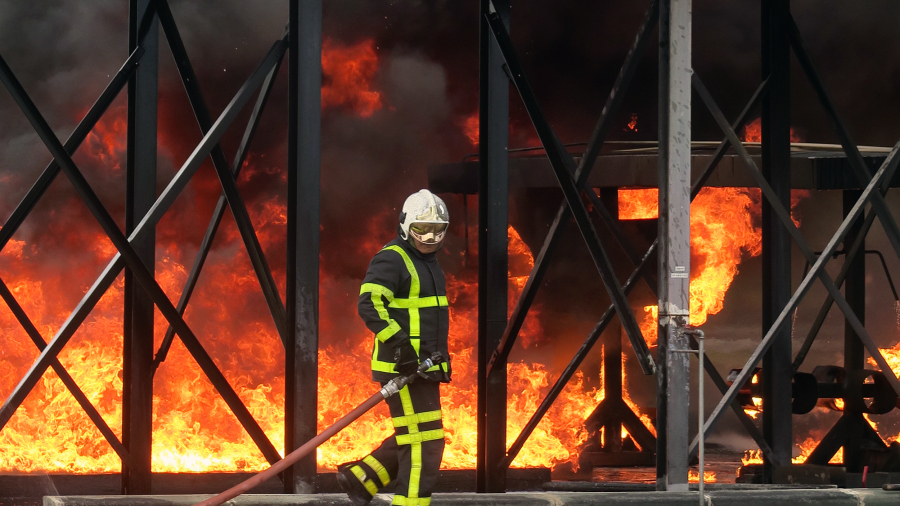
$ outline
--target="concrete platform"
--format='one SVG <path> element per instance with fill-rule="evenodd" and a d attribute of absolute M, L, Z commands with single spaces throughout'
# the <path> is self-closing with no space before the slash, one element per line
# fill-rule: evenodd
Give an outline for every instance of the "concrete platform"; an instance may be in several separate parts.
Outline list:
<path fill-rule="evenodd" d="M 434 495 L 432 502 L 435 506 L 469 506 L 482 505 L 505 506 L 561 506 L 628 505 L 692 506 L 699 504 L 697 492 L 613 492 L 603 493 L 581 492 L 519 492 L 502 494 L 447 493 Z M 871 489 L 794 489 L 756 490 L 715 490 L 705 493 L 705 505 L 740 506 L 772 505 L 811 506 L 900 506 L 900 491 L 887 491 Z M 204 495 L 181 495 L 175 496 L 89 496 L 44 497 L 44 506 L 190 506 L 210 496 Z M 261 494 L 241 496 L 225 503 L 230 506 L 349 506 L 350 502 L 344 494 L 295 495 L 277 495 Z M 380 494 L 371 502 L 372 506 L 389 506 L 392 495 Z"/>

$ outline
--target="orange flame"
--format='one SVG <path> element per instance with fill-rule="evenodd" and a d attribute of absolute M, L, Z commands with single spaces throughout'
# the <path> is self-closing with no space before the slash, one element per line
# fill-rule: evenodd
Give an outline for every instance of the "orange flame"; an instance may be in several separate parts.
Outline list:
<path fill-rule="evenodd" d="M 630 121 L 624 129 L 623 127 L 623 131 L 630 132 L 637 132 L 638 130 L 636 126 L 637 124 L 638 115 L 636 113 L 632 113 Z"/>
<path fill-rule="evenodd" d="M 283 448 L 283 349 L 271 323 L 256 320 L 258 303 L 258 286 L 252 268 L 238 246 L 215 252 L 225 260 L 208 265 L 186 318 L 276 448 Z M 268 465 L 180 342 L 176 341 L 154 380 L 153 472 L 257 471 Z M 54 374 L 48 372 L 0 434 L 0 471 L 56 471 L 76 473 L 118 472 L 120 461 Z M 371 335 L 358 319 L 335 317 L 349 312 L 344 298 L 329 296 L 355 290 L 359 280 L 344 280 L 322 273 L 322 342 L 349 332 L 350 339 L 320 349 L 318 428 L 322 430 L 370 395 L 375 389 L 363 360 L 346 358 L 369 356 Z M 451 310 L 450 350 L 454 358 L 454 382 L 441 388 L 447 438 L 443 468 L 471 468 L 475 466 L 476 428 L 475 340 L 477 335 L 476 280 L 448 275 Z M 100 301 L 95 310 L 59 357 L 116 434 L 121 437 L 122 391 L 121 368 L 123 283 L 121 277 Z M 602 390 L 585 388 L 583 375 L 578 373 L 512 463 L 513 467 L 544 466 L 577 461 L 577 449 L 586 438 L 583 421 L 603 398 Z M 60 280 L 41 280 L 40 273 L 23 267 L 40 250 L 24 241 L 12 241 L 0 257 L 0 272 L 46 339 L 53 334 L 71 309 L 45 294 L 45 287 L 61 285 Z M 320 468 L 330 468 L 363 455 L 392 432 L 388 411 L 382 404 L 316 450 Z M 510 445 L 539 404 L 553 378 L 542 364 L 510 363 L 509 368 L 508 441 Z M 0 355 L 0 394 L 6 397 L 38 354 L 5 305 L 1 305 L 0 322 L 5 348 Z M 176 298 L 188 274 L 177 250 L 165 249 L 158 254 L 157 278 L 171 300 Z M 534 258 L 514 229 L 509 229 L 511 301 L 518 297 Z M 284 222 L 284 206 L 270 202 L 251 210 L 264 246 Z M 91 250 L 96 264 L 107 262 L 112 253 L 107 240 L 98 235 L 88 238 L 102 246 Z M 157 348 L 167 324 L 157 311 L 155 332 Z M 225 221 L 222 236 L 239 245 L 233 225 Z M 535 320 L 523 328 L 524 342 L 541 329 Z M 375 238 L 370 246 L 376 252 L 382 242 Z"/>
<path fill-rule="evenodd" d="M 479 143 L 479 112 L 477 111 L 464 119 L 462 126 L 463 132 L 470 142 L 472 146 L 477 146 Z"/>
<path fill-rule="evenodd" d="M 761 118 L 757 118 L 744 126 L 741 135 L 741 140 L 744 142 L 761 142 Z M 792 126 L 790 129 L 790 142 L 793 143 L 803 142 L 800 136 Z"/>
<path fill-rule="evenodd" d="M 352 46 L 341 46 L 329 40 L 323 41 L 322 56 L 322 71 L 323 75 L 322 96 L 322 108 L 333 107 L 343 107 L 362 117 L 369 117 L 382 107 L 381 93 L 372 89 L 374 77 L 378 67 L 378 57 L 376 53 L 373 40 L 369 39 Z"/>
<path fill-rule="evenodd" d="M 713 471 L 704 471 L 704 483 L 713 483 L 717 482 L 717 473 Z M 688 477 L 689 483 L 699 483 L 699 472 L 692 469 L 689 472 Z"/>

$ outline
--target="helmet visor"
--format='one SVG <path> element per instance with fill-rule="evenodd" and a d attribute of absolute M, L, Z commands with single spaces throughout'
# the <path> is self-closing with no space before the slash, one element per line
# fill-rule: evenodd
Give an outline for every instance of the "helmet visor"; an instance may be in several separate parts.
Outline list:
<path fill-rule="evenodd" d="M 448 227 L 448 223 L 439 223 L 415 222 L 410 225 L 410 232 L 413 237 L 420 242 L 426 244 L 435 244 L 442 241 Z"/>

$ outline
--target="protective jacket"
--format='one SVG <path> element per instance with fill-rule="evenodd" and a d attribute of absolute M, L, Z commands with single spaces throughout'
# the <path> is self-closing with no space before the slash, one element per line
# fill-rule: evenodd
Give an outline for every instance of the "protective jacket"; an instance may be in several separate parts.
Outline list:
<path fill-rule="evenodd" d="M 375 255 L 370 264 L 360 291 L 358 303 L 358 312 L 368 328 L 375 334 L 371 364 L 373 381 L 387 382 L 397 375 L 394 365 L 394 347 L 406 340 L 410 342 L 420 357 L 429 356 L 435 351 L 442 352 L 446 361 L 428 370 L 428 380 L 449 382 L 451 375 L 448 346 L 449 313 L 445 277 L 434 254 L 422 254 L 407 242 L 397 237 Z"/>

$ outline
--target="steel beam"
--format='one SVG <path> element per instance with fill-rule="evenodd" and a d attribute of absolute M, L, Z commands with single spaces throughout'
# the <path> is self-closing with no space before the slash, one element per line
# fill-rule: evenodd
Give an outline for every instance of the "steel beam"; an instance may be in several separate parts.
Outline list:
<path fill-rule="evenodd" d="M 865 255 L 857 255 L 853 258 L 845 257 L 845 262 L 849 264 L 844 288 L 846 300 L 861 323 L 865 322 L 866 271 L 865 264 Z M 844 416 L 850 415 L 850 429 L 842 432 L 845 437 L 843 462 L 848 472 L 863 472 L 862 456 L 863 452 L 862 442 L 864 434 L 860 424 L 868 424 L 860 412 L 854 412 L 852 403 L 845 403 Z M 845 320 L 844 331 L 844 370 L 847 377 L 853 377 L 853 373 L 865 369 L 865 348 L 849 321 Z M 845 217 L 859 198 L 860 190 L 843 190 L 843 210 Z M 850 226 L 844 244 L 855 242 L 856 238 L 862 235 L 863 220 L 861 216 Z M 861 247 L 865 250 L 865 236 Z"/>
<path fill-rule="evenodd" d="M 163 314 L 176 329 L 183 342 L 245 428 L 270 462 L 279 460 L 280 456 L 215 365 L 159 287 L 139 260 L 128 242 L 141 236 L 146 229 L 155 226 L 196 171 L 256 88 L 283 53 L 286 45 L 284 40 L 275 43 L 261 63 L 225 109 L 222 114 L 135 229 L 130 238 L 126 239 L 83 178 L 4 60 L 0 56 L 0 78 L 70 179 L 119 251 L 82 299 L 0 409 L 0 429 L 5 425 L 47 368 L 72 336 L 87 315 L 126 264 L 134 270 L 139 281 L 151 295 Z"/>
<path fill-rule="evenodd" d="M 601 112 L 600 116 L 580 162 L 575 172 L 576 186 L 583 190 L 605 139 L 613 124 L 630 83 L 651 38 L 658 19 L 658 0 L 653 0 L 646 13 L 645 17 Z M 535 260 L 533 268 L 516 304 L 497 349 L 493 353 L 487 368 L 493 369 L 493 364 L 499 360 L 506 361 L 533 301 L 557 245 L 559 236 L 568 223 L 570 216 L 567 202 L 563 200 L 550 227 L 548 234 Z"/>
<path fill-rule="evenodd" d="M 509 82 L 505 71 L 503 54 L 491 32 L 488 16 L 494 15 L 505 31 L 509 28 L 510 0 L 482 0 L 480 4 L 479 109 L 479 180 L 478 341 L 478 457 L 476 467 L 476 491 L 481 492 L 506 492 L 506 467 L 500 464 L 506 455 L 507 379 L 506 356 L 495 362 L 496 366 L 487 365 L 491 352 L 498 348 L 507 325 L 508 269 L 508 164 Z"/>
<path fill-rule="evenodd" d="M 321 125 L 321 98 L 322 0 L 290 0 L 289 97 L 287 233 L 287 280 L 286 298 L 287 310 L 285 368 L 285 453 L 290 452 L 317 435 L 317 412 L 319 284 Z M 314 493 L 316 489 L 316 456 L 314 452 L 285 471 L 284 488 L 285 493 Z"/>
<path fill-rule="evenodd" d="M 217 143 L 211 151 L 211 158 L 236 224 L 257 277 L 265 299 L 280 337 L 285 342 L 285 318 L 284 307 L 252 223 L 223 150 Z M 182 40 L 166 0 L 157 0 L 160 20 L 188 97 L 202 134 L 206 134 L 212 124 L 212 120 Z"/>
<path fill-rule="evenodd" d="M 226 196 L 222 192 L 214 209 L 212 217 L 199 247 L 198 252 L 182 291 L 177 307 L 179 314 L 183 316 L 197 283 L 227 206 Z M 255 134 L 261 113 L 264 108 L 281 64 L 281 58 L 266 77 L 250 117 L 231 168 L 236 181 L 249 151 L 249 145 Z M 175 331 L 173 327 L 169 326 L 154 359 L 153 368 L 154 375 L 160 365 L 166 358 L 175 337 Z"/>
<path fill-rule="evenodd" d="M 131 455 L 96 409 L 71 376 L 58 360 L 54 359 L 50 366 L 59 377 L 61 381 L 88 416 L 123 462 L 129 465 L 133 465 Z M 0 278 L 0 296 L 6 303 L 12 313 L 40 352 L 46 347 L 46 343 L 38 330 L 23 309 L 5 283 Z"/>
<path fill-rule="evenodd" d="M 581 198 L 580 191 L 573 176 L 576 169 L 573 158 L 567 152 L 548 123 L 537 103 L 536 97 L 514 50 L 508 34 L 496 12 L 487 16 L 493 35 L 498 44 L 509 69 L 509 75 L 517 89 L 550 161 L 552 168 L 599 274 L 619 316 L 640 365 L 645 374 L 653 374 L 655 366 L 630 306 L 621 289 L 604 248 Z"/>
<path fill-rule="evenodd" d="M 762 78 L 770 83 L 769 92 L 763 99 L 761 121 L 762 175 L 769 183 L 781 206 L 790 209 L 791 173 L 790 146 L 790 49 L 786 33 L 790 15 L 790 0 L 763 0 L 761 4 Z M 776 467 L 781 463 L 790 461 L 793 447 L 792 428 L 792 392 L 785 385 L 791 384 L 793 372 L 791 366 L 792 353 L 791 328 L 785 327 L 775 335 L 772 345 L 763 358 L 762 377 L 762 419 L 763 433 L 772 453 L 763 453 L 764 481 L 773 484 Z M 767 199 L 762 199 L 762 329 L 768 329 L 791 296 L 791 237 Z"/>
<path fill-rule="evenodd" d="M 124 283 L 123 396 L 122 429 L 123 443 L 132 457 L 132 466 L 122 465 L 122 494 L 151 494 L 153 394 L 152 372 L 154 328 L 154 303 L 135 280 L 131 269 L 126 269 Z M 139 218 L 147 212 L 156 199 L 159 32 L 157 19 L 152 19 L 148 32 L 141 45 L 145 52 L 140 65 L 128 83 L 126 164 L 125 235 L 132 233 Z M 149 229 L 131 244 L 139 260 L 147 269 L 151 277 L 155 277 L 155 229 Z M 138 48 L 138 28 L 145 20 L 140 16 L 154 0 L 129 0 L 129 54 Z M 156 17 L 154 13 L 142 15 Z"/>
<path fill-rule="evenodd" d="M 690 230 L 691 77 L 691 0 L 661 0 L 659 39 L 659 152 L 658 289 L 659 311 L 657 377 L 657 490 L 688 491 L 688 476 L 689 357 L 684 351 L 689 349 L 683 330 L 689 321 Z"/>

